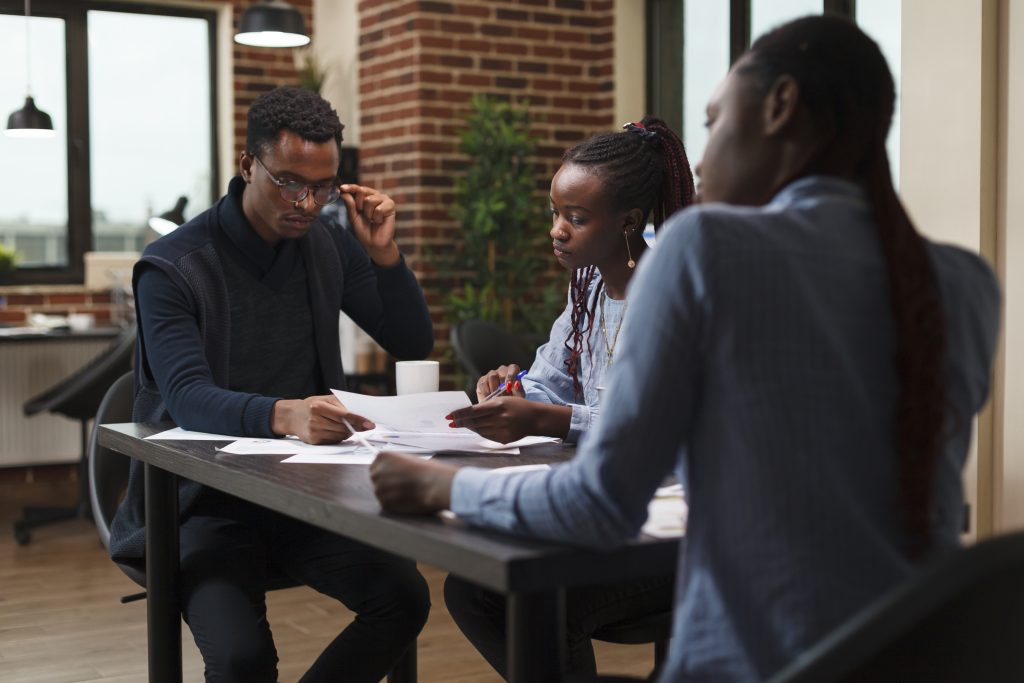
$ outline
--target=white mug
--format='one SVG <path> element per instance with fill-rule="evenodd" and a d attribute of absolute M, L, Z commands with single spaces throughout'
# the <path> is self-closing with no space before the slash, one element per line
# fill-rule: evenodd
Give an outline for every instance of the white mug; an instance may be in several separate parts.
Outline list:
<path fill-rule="evenodd" d="M 397 361 L 395 366 L 396 390 L 398 395 L 431 392 L 437 392 L 439 388 L 439 361 L 423 360 L 421 361 Z"/>

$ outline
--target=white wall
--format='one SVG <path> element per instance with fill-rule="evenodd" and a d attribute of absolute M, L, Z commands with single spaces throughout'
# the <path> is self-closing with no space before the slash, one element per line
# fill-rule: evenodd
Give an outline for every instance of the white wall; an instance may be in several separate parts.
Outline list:
<path fill-rule="evenodd" d="M 995 0 L 902 0 L 902 119 L 900 188 L 902 198 L 919 230 L 933 239 L 984 252 L 986 245 L 994 244 L 995 229 L 992 184 L 994 180 L 993 154 L 988 135 L 993 129 L 995 66 L 986 61 L 986 32 L 993 27 Z M 972 529 L 987 533 L 992 521 L 991 470 L 993 459 L 991 419 L 976 421 L 975 446 L 964 478 L 967 497 L 972 504 Z M 979 503 L 983 514 L 979 520 Z"/>
<path fill-rule="evenodd" d="M 314 0 L 313 7 L 314 28 L 312 46 L 313 53 L 319 66 L 327 72 L 322 94 L 336 109 L 345 128 L 343 134 L 345 146 L 360 146 L 358 65 L 359 23 L 357 0 Z"/>
<path fill-rule="evenodd" d="M 616 127 L 628 121 L 635 121 L 647 114 L 645 44 L 646 46 L 646 13 L 644 0 L 615 0 L 615 16 L 613 49 L 614 107 L 614 123 Z"/>

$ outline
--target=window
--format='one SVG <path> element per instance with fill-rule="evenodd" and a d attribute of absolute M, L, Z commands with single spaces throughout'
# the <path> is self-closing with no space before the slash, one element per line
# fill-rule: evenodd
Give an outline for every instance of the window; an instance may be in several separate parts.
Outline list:
<path fill-rule="evenodd" d="M 0 137 L 0 179 L 7 199 L 0 207 L 0 242 L 19 251 L 20 269 L 5 280 L 24 283 L 68 283 L 82 280 L 84 251 L 139 251 L 155 235 L 146 227 L 149 216 L 171 210 L 180 195 L 188 198 L 186 217 L 208 208 L 217 192 L 214 77 L 214 14 L 179 8 L 47 0 L 33 1 L 28 33 L 22 3 L 0 0 L 0 59 L 6 64 L 24 66 L 26 35 L 31 41 L 31 85 L 37 106 L 51 115 L 58 136 L 47 140 Z M 23 105 L 26 86 L 24 76 L 0 80 L 0 114 L 6 116 Z"/>
<path fill-rule="evenodd" d="M 896 81 L 897 95 L 900 90 L 900 3 L 889 0 L 745 0 L 647 0 L 647 18 L 648 112 L 664 119 L 681 134 L 691 163 L 695 165 L 702 157 L 707 135 L 704 125 L 706 104 L 717 85 L 726 74 L 733 60 L 749 46 L 751 39 L 789 20 L 812 13 L 832 13 L 854 18 L 866 33 L 878 42 Z M 899 121 L 897 96 L 897 109 L 887 145 L 894 178 L 898 178 Z"/>

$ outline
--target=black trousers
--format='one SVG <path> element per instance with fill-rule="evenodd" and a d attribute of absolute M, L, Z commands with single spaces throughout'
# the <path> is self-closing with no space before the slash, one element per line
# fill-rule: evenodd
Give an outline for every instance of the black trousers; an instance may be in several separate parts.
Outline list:
<path fill-rule="evenodd" d="M 567 647 L 566 674 L 574 680 L 589 680 L 596 675 L 596 664 L 590 636 L 600 627 L 627 619 L 671 609 L 674 591 L 674 576 L 632 582 L 567 589 L 566 594 L 566 625 Z M 503 678 L 507 678 L 508 672 L 506 645 L 506 602 L 503 596 L 453 576 L 449 574 L 444 585 L 445 602 L 449 612 L 464 635 Z"/>
<path fill-rule="evenodd" d="M 183 614 L 203 657 L 207 682 L 272 683 L 277 681 L 277 654 L 267 617 L 265 594 L 269 576 L 283 576 L 338 600 L 355 613 L 357 617 L 334 638 L 301 679 L 302 683 L 327 682 L 378 682 L 414 640 L 426 622 L 430 607 L 428 587 L 414 563 L 207 488 L 180 529 L 180 573 Z"/>

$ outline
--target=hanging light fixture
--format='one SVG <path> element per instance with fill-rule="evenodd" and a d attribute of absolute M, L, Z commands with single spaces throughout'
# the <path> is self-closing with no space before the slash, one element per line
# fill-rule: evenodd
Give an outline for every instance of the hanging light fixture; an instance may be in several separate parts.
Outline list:
<path fill-rule="evenodd" d="M 173 209 L 157 216 L 151 217 L 148 221 L 149 227 L 162 236 L 170 233 L 185 222 L 184 209 L 189 199 L 185 196 L 180 196 Z"/>
<path fill-rule="evenodd" d="M 247 8 L 240 19 L 238 30 L 234 37 L 235 42 L 246 45 L 261 47 L 300 47 L 309 43 L 310 39 L 306 32 L 303 17 L 300 11 L 283 0 L 262 0 Z"/>
<path fill-rule="evenodd" d="M 55 136 L 51 117 L 43 111 L 37 108 L 31 95 L 30 52 L 31 54 L 30 37 L 31 28 L 30 23 L 30 0 L 25 0 L 26 46 L 26 89 L 27 93 L 25 104 L 22 108 L 10 114 L 5 132 L 6 136 L 26 138 L 46 138 Z"/>

